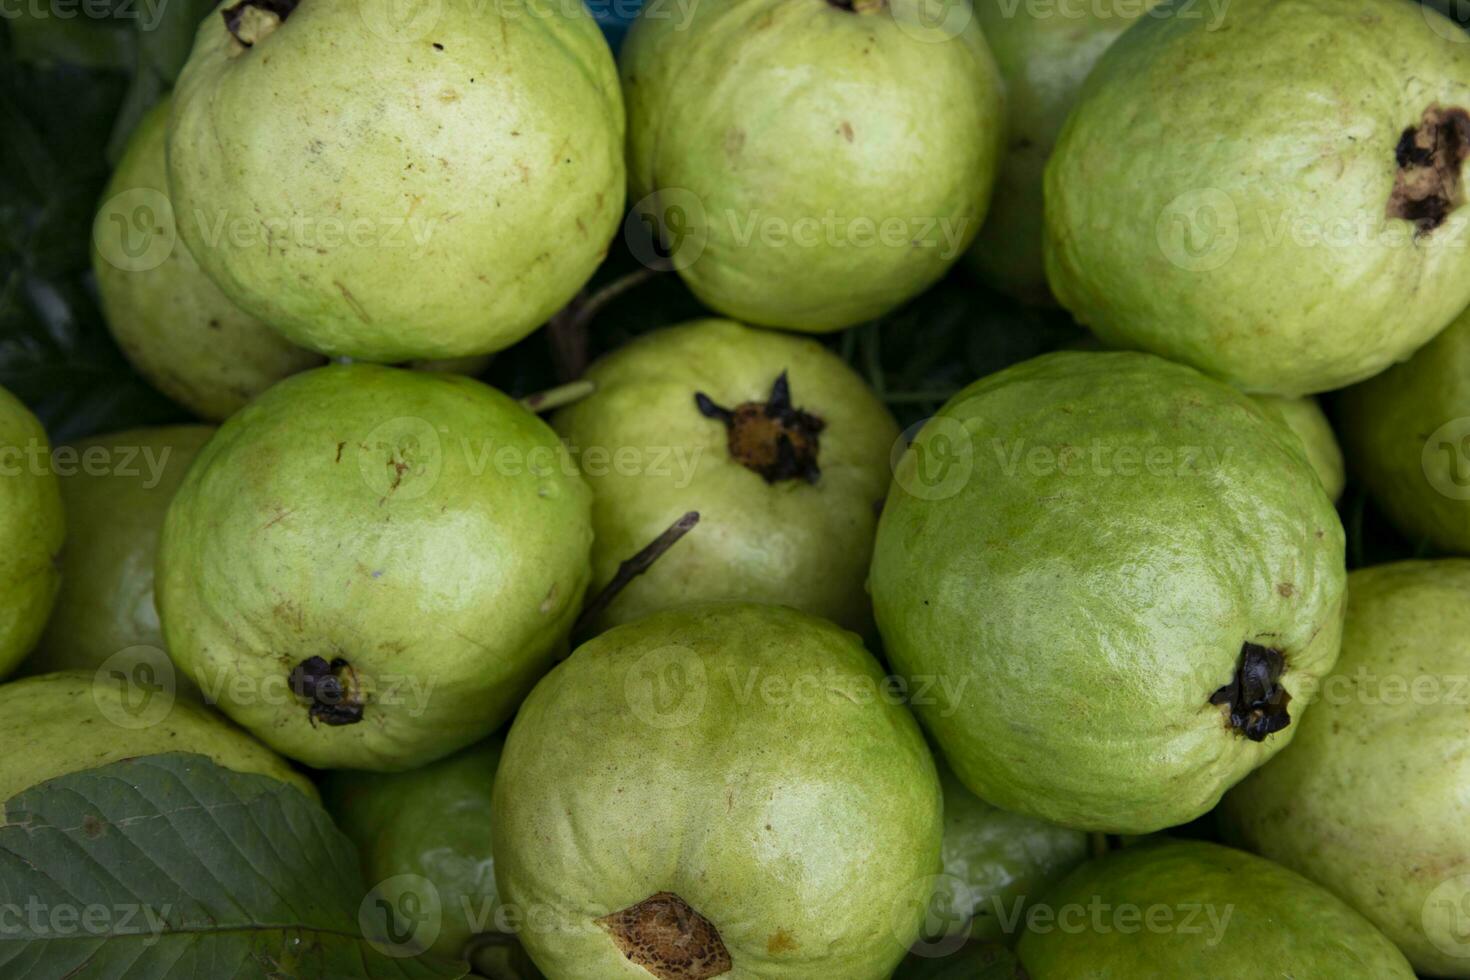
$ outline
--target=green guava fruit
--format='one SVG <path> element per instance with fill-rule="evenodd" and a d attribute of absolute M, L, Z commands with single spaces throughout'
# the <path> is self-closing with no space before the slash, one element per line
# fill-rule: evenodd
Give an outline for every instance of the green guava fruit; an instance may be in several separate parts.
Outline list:
<path fill-rule="evenodd" d="M 312 783 L 271 751 L 212 711 L 191 702 L 164 697 L 85 671 L 63 671 L 11 681 L 0 686 L 0 742 L 7 750 L 0 754 L 0 803 L 43 781 L 132 758 L 175 752 L 199 753 L 230 770 L 268 776 L 291 785 L 315 800 L 319 797 Z"/>
<path fill-rule="evenodd" d="M 1082 862 L 1087 855 L 1089 835 L 995 807 L 972 794 L 944 764 L 939 766 L 944 802 L 943 873 L 935 892 L 944 922 L 942 931 L 951 935 L 962 932 L 985 942 L 1014 941 L 1027 903 L 1034 901 L 1046 887 Z"/>
<path fill-rule="evenodd" d="M 817 343 L 721 320 L 701 320 L 648 334 L 594 363 L 586 377 L 598 386 L 594 395 L 559 412 L 552 423 L 578 457 L 594 494 L 593 582 L 597 588 L 608 584 L 623 561 L 638 553 L 685 512 L 698 511 L 701 523 L 617 596 L 601 619 L 605 625 L 627 622 L 658 609 L 700 599 L 736 599 L 788 605 L 858 631 L 871 630 L 871 610 L 864 586 L 876 525 L 876 507 L 888 489 L 890 456 L 899 432 L 890 414 L 855 371 Z"/>
<path fill-rule="evenodd" d="M 973 6 L 1006 87 L 1006 140 L 990 210 L 966 259 L 988 285 L 1027 303 L 1045 304 L 1053 302 L 1046 279 L 1043 257 L 1043 170 L 1085 78 L 1104 50 L 1156 0 L 1120 5 L 1066 5 L 1040 12 L 1002 0 L 977 0 Z"/>
<path fill-rule="evenodd" d="M 463 957 L 469 939 L 477 932 L 496 932 L 498 906 L 491 842 L 491 792 L 502 749 L 501 740 L 493 738 L 419 769 L 399 774 L 336 772 L 328 774 L 322 788 L 327 807 L 343 831 L 358 847 L 367 884 L 398 908 L 411 908 L 415 914 L 415 942 L 422 950 L 453 958 Z"/>
<path fill-rule="evenodd" d="M 917 693 L 914 705 L 964 785 L 994 805 L 1078 829 L 1137 834 L 1187 822 L 1209 810 L 1225 790 L 1285 745 L 1320 676 L 1333 665 L 1339 644 L 1345 578 L 1343 529 L 1296 436 L 1249 397 L 1184 366 L 1145 354 L 1060 352 L 1036 358 L 982 379 L 957 395 L 927 424 L 901 459 L 879 526 L 869 585 L 889 661 Z"/>
<path fill-rule="evenodd" d="M 521 939 L 541 970 L 558 980 L 753 978 L 887 978 L 918 934 L 940 859 L 943 802 L 934 764 L 917 726 L 876 663 L 852 634 L 792 609 L 713 602 L 660 612 L 595 637 L 547 675 L 524 702 L 508 736 L 493 796 L 496 875 L 502 901 L 527 912 Z"/>
<path fill-rule="evenodd" d="M 1374 926 L 1334 896 L 1293 872 L 1251 854 L 1207 842 L 1162 839 L 1115 851 L 1080 867 L 1045 895 L 1017 949 L 1030 980 L 1071 980 L 1083 976 L 1097 980 L 1135 980 L 1142 977 L 1208 977 L 1223 980 L 1257 980 L 1262 977 L 1412 979 L 1414 975 L 1404 957 Z"/>
<path fill-rule="evenodd" d="M 1236 0 L 1212 16 L 1190 0 L 1169 0 L 1141 19 L 1102 54 L 1060 136 L 1045 175 L 1046 268 L 1051 287 L 1062 305 L 1114 346 L 1142 348 L 1200 368 L 1250 391 L 1297 395 L 1338 388 L 1374 375 L 1424 344 L 1470 303 L 1470 259 L 1461 172 L 1470 144 L 1470 50 L 1460 30 L 1433 12 L 1399 0 Z"/>
<path fill-rule="evenodd" d="M 1410 537 L 1456 553 L 1470 553 L 1470 314 L 1468 310 L 1408 361 L 1342 393 L 1337 401 L 1341 434 L 1351 469 L 1394 524 Z"/>
<path fill-rule="evenodd" d="M 754 324 L 817 332 L 835 330 L 882 315 L 930 286 L 961 256 L 983 222 L 995 174 L 1004 124 L 1000 77 L 966 0 L 736 0 L 731 3 L 694 5 L 681 17 L 650 3 L 634 22 L 620 55 L 628 117 L 629 190 L 639 209 L 664 231 L 674 266 L 701 301 L 721 313 Z"/>
<path fill-rule="evenodd" d="M 117 344 L 137 370 L 162 392 L 207 420 L 222 421 L 275 381 L 323 362 L 321 356 L 291 344 L 261 321 L 245 313 L 220 291 L 177 237 L 174 214 L 169 203 L 165 158 L 166 132 L 170 103 L 167 99 L 150 111 L 136 127 L 108 186 L 94 224 L 92 261 L 103 311 Z"/>
<path fill-rule="evenodd" d="M 1470 977 L 1470 937 L 1463 926 L 1470 903 L 1470 836 L 1464 813 L 1465 786 L 1470 784 L 1470 694 L 1470 560 L 1452 560 L 1397 563 L 1355 571 L 1349 578 L 1349 603 L 1340 658 L 1291 747 L 1227 794 L 1219 812 L 1228 835 L 1326 887 L 1375 923 L 1406 954 L 1419 973 L 1439 977 Z"/>
<path fill-rule="evenodd" d="M 164 647 L 154 600 L 154 568 L 159 536 L 166 511 L 190 464 L 216 430 L 208 426 L 179 426 L 125 431 L 85 440 L 57 450 L 57 466 L 68 534 L 61 558 L 62 583 L 54 612 L 37 648 L 27 662 L 27 673 L 45 673 L 67 669 L 96 669 L 118 652 L 136 646 Z"/>
<path fill-rule="evenodd" d="M 334 356 L 383 361 L 455 357 L 496 351 L 518 341 L 571 299 L 593 273 L 622 217 L 624 119 L 613 58 L 596 24 L 579 4 L 539 4 L 516 0 L 487 5 L 464 0 L 418 5 L 396 21 L 390 6 L 371 0 L 226 0 L 201 26 L 177 86 L 169 137 L 168 169 L 180 234 L 201 266 L 237 304 L 300 345 Z"/>
<path fill-rule="evenodd" d="M 25 406 L 4 388 L 0 388 L 0 679 L 10 674 L 37 642 L 54 605 L 60 584 L 60 556 L 65 536 L 65 519 L 57 480 L 51 465 L 50 448 L 44 428 Z"/>
<path fill-rule="evenodd" d="M 471 379 L 359 364 L 327 366 L 281 381 L 224 424 L 192 466 L 167 513 L 158 555 L 157 601 L 169 654 L 212 702 L 279 752 L 316 767 L 398 771 L 417 767 L 483 738 L 504 722 L 554 657 L 576 617 L 589 574 L 590 493 L 549 427 L 505 395 Z"/>
<path fill-rule="evenodd" d="M 1335 501 L 1342 496 L 1346 480 L 1345 465 L 1342 452 L 1330 423 L 1316 399 L 1308 397 L 1290 398 L 1268 395 L 1256 395 L 1255 400 L 1287 425 L 1301 441 L 1308 460 L 1330 498 Z"/>

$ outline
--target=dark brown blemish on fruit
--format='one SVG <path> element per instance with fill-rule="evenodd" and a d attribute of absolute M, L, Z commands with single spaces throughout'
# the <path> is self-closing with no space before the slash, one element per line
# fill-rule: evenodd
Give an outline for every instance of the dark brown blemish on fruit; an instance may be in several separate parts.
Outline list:
<path fill-rule="evenodd" d="M 661 980 L 704 980 L 727 973 L 733 968 L 731 958 L 715 926 L 672 892 L 659 892 L 636 904 L 596 920 L 597 924 L 609 934 L 627 959 Z"/>
<path fill-rule="evenodd" d="M 861 14 L 875 12 L 884 8 L 887 4 L 887 0 L 826 0 L 830 5 L 846 12 Z"/>
<path fill-rule="evenodd" d="M 1427 235 L 1443 224 L 1449 214 L 1464 203 L 1461 173 L 1466 156 L 1470 156 L 1470 115 L 1463 109 L 1432 105 L 1425 111 L 1420 124 L 1403 130 L 1395 151 L 1395 161 L 1398 168 L 1394 187 L 1387 205 L 1386 216 L 1411 221 L 1416 225 L 1416 237 Z"/>
<path fill-rule="evenodd" d="M 727 443 L 730 454 L 737 462 L 760 475 L 770 484 L 789 479 L 799 479 L 814 484 L 820 479 L 819 454 L 819 436 L 825 427 L 824 419 L 793 406 L 787 374 L 784 370 L 774 382 L 769 399 L 765 402 L 744 402 L 732 409 L 720 407 L 703 393 L 695 393 L 695 403 L 701 414 L 724 423 L 727 429 Z"/>
<path fill-rule="evenodd" d="M 260 33 L 256 33 L 260 26 L 251 27 L 247 20 L 247 13 L 253 9 L 265 14 L 273 15 L 278 24 L 285 22 L 298 5 L 299 0 L 242 0 L 234 5 L 224 9 L 221 13 L 228 31 L 240 45 L 248 49 L 274 29 L 274 25 Z"/>
<path fill-rule="evenodd" d="M 356 672 L 347 660 L 338 657 L 329 662 L 320 656 L 313 656 L 299 663 L 290 673 L 288 683 L 293 693 L 309 705 L 308 715 L 314 728 L 318 720 L 333 727 L 355 724 L 363 720 L 364 706 Z"/>
<path fill-rule="evenodd" d="M 1215 705 L 1228 705 L 1230 726 L 1251 741 L 1261 742 L 1270 735 L 1287 727 L 1291 723 L 1287 707 L 1291 699 L 1290 694 L 1278 683 L 1285 665 L 1285 657 L 1280 651 L 1248 642 L 1242 647 L 1235 675 L 1231 682 L 1217 690 L 1208 700 Z"/>

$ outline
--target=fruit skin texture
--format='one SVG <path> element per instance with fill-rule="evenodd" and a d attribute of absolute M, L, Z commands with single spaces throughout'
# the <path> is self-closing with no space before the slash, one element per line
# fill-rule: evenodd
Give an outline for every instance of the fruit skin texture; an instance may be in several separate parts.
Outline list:
<path fill-rule="evenodd" d="M 629 121 L 629 186 L 634 202 L 658 191 L 676 244 L 675 265 L 696 296 L 719 313 L 754 324 L 815 332 L 836 330 L 880 315 L 929 287 L 960 256 L 983 222 L 997 165 L 1003 121 L 1000 75 L 965 1 L 945 0 L 931 22 L 955 21 L 964 28 L 953 34 L 919 27 L 919 0 L 853 4 L 854 11 L 821 1 L 735 0 L 693 6 L 684 18 L 647 6 L 626 37 L 620 61 Z"/>
<path fill-rule="evenodd" d="M 97 244 L 118 241 L 119 223 L 136 235 L 133 223 L 142 214 L 134 209 L 146 202 L 155 207 L 168 195 L 165 161 L 166 131 L 171 102 L 166 98 L 139 122 L 103 196 L 103 205 L 96 219 L 91 259 L 108 327 L 130 362 L 159 390 L 205 419 L 221 421 L 277 380 L 322 363 L 322 357 L 288 342 L 264 323 L 240 310 L 202 270 L 173 227 L 164 225 L 169 213 L 155 210 L 149 212 L 158 223 L 151 233 L 174 243 L 166 258 L 154 268 L 138 269 L 117 266 Z M 157 192 L 165 197 L 153 200 L 137 196 L 139 189 Z"/>
<path fill-rule="evenodd" d="M 1212 843 L 1163 839 L 1129 847 L 1083 865 L 1045 896 L 1044 903 L 1058 913 L 1049 931 L 1028 931 L 1018 948 L 1023 967 L 1033 980 L 1087 977 L 1097 980 L 1133 980 L 1140 977 L 1210 977 L 1222 980 L 1256 980 L 1262 976 L 1315 977 L 1413 978 L 1414 974 L 1400 952 L 1367 921 L 1335 897 L 1295 873 L 1256 856 Z M 1161 909 L 1169 912 L 1168 927 L 1151 927 L 1146 923 L 1164 921 Z M 1106 928 L 1091 927 L 1094 915 L 1099 913 Z"/>
<path fill-rule="evenodd" d="M 179 426 L 124 431 L 77 442 L 73 447 L 81 463 L 59 480 L 69 535 L 62 553 L 62 584 L 54 612 L 41 641 L 27 663 L 27 673 L 45 673 L 68 669 L 96 669 L 114 654 L 133 646 L 164 647 L 154 599 L 154 569 L 159 537 L 168 506 L 192 461 L 216 430 L 209 426 Z M 105 453 L 108 463 L 104 471 L 88 472 L 85 462 L 89 453 Z"/>
<path fill-rule="evenodd" d="M 876 525 L 875 505 L 888 492 L 890 455 L 899 433 L 890 413 L 855 372 L 819 344 L 722 320 L 701 320 L 648 334 L 593 364 L 586 377 L 597 384 L 596 394 L 557 413 L 553 426 L 583 457 L 583 471 L 594 489 L 594 590 L 607 584 L 622 561 L 636 554 L 688 510 L 700 512 L 700 524 L 619 595 L 602 619 L 604 625 L 628 622 L 655 610 L 702 599 L 735 599 L 789 605 L 860 632 L 872 630 L 871 610 L 864 586 Z M 819 435 L 818 482 L 787 478 L 772 484 L 731 455 L 725 424 L 700 413 L 694 395 L 702 392 L 720 406 L 766 401 L 779 374 L 787 372 L 792 403 L 827 423 Z M 595 473 L 586 451 L 596 448 L 615 454 L 628 446 L 645 452 L 635 474 L 608 464 Z"/>
<path fill-rule="evenodd" d="M 1179 2 L 1163 4 L 1122 36 L 1100 59 L 1057 143 L 1045 176 L 1047 273 L 1060 303 L 1113 346 L 1137 347 L 1188 363 L 1251 391 L 1296 395 L 1334 389 L 1372 376 L 1426 343 L 1470 302 L 1470 261 L 1465 250 L 1466 210 L 1455 206 L 1443 225 L 1416 237 L 1415 223 L 1386 214 L 1400 172 L 1395 155 L 1406 128 L 1420 126 L 1429 107 L 1470 109 L 1470 52 L 1451 23 L 1428 24 L 1439 15 L 1396 0 L 1242 0 L 1230 4 L 1219 22 Z"/>
<path fill-rule="evenodd" d="M 1255 400 L 1287 425 L 1300 438 L 1308 460 L 1330 498 L 1335 501 L 1341 497 L 1346 481 L 1345 465 L 1342 452 L 1329 421 L 1317 401 L 1310 397 L 1293 398 L 1265 395 L 1257 395 Z"/>
<path fill-rule="evenodd" d="M 1189 368 L 1145 354 L 1061 352 L 1033 359 L 976 382 L 945 405 L 900 461 L 879 528 L 869 586 L 890 662 L 898 673 L 927 684 L 934 697 L 916 708 L 958 776 L 973 792 L 1000 807 L 1080 829 L 1136 834 L 1184 823 L 1208 811 L 1228 788 L 1290 741 L 1293 724 L 1253 742 L 1231 727 L 1229 706 L 1209 699 L 1234 678 L 1247 641 L 1282 652 L 1289 716 L 1295 720 L 1338 652 L 1344 591 L 1344 535 L 1338 517 L 1293 435 L 1248 397 Z M 965 478 L 931 492 L 921 481 L 947 451 Z"/>
<path fill-rule="evenodd" d="M 1087 75 L 1106 48 L 1145 11 L 1145 5 L 1082 5 L 1041 16 L 1002 0 L 976 0 L 974 10 L 1006 86 L 1006 143 L 988 215 L 966 259 L 988 285 L 1027 303 L 1054 305 L 1047 283 L 1042 251 L 1043 207 L 1042 177 L 1046 162 Z"/>
<path fill-rule="evenodd" d="M 523 931 L 522 940 L 543 972 L 563 980 L 649 977 L 649 972 L 629 961 L 594 919 L 671 891 L 714 925 L 732 960 L 728 978 L 887 978 L 919 931 L 931 876 L 939 870 L 942 804 L 933 760 L 907 709 L 877 693 L 884 672 L 852 635 L 791 609 L 741 604 L 702 604 L 656 614 L 595 637 L 549 674 L 526 699 L 508 736 L 493 800 L 497 882 L 504 902 L 544 910 L 542 928 Z"/>
<path fill-rule="evenodd" d="M 505 395 L 473 380 L 367 365 L 334 365 L 297 375 L 275 386 L 226 423 L 195 462 L 168 511 L 159 552 L 156 590 L 168 650 L 179 667 L 229 715 L 281 753 L 317 767 L 398 771 L 416 767 L 483 738 L 505 721 L 553 657 L 576 616 L 589 574 L 590 494 L 548 427 Z M 312 657 L 348 661 L 362 693 L 362 716 L 356 723 L 331 724 L 318 718 L 312 699 L 294 694 L 290 676 Z"/>
<path fill-rule="evenodd" d="M 274 753 L 212 711 L 187 701 L 175 700 L 161 720 L 125 727 L 115 719 L 145 719 L 134 710 L 136 695 L 90 671 L 63 671 L 15 680 L 0 686 L 0 741 L 7 749 L 0 757 L 0 803 L 43 781 L 132 758 L 175 752 L 197 753 L 232 771 L 269 776 L 293 786 L 315 801 L 319 797 L 313 784 Z"/>
<path fill-rule="evenodd" d="M 1341 434 L 1351 468 L 1395 525 L 1410 537 L 1456 553 L 1470 553 L 1470 497 L 1463 438 L 1470 428 L 1463 420 L 1470 416 L 1470 314 L 1468 310 L 1408 361 L 1340 394 L 1338 404 Z"/>
<path fill-rule="evenodd" d="M 947 892 L 954 920 L 950 933 L 961 931 L 966 916 L 973 915 L 968 932 L 973 939 L 989 942 L 1013 941 L 1017 937 L 1005 931 L 1011 915 L 1039 897 L 1047 886 L 1081 863 L 1087 855 L 1088 835 L 997 808 L 972 794 L 945 765 L 939 766 L 944 801 L 943 872 L 939 888 Z"/>
<path fill-rule="evenodd" d="M 178 84 L 169 137 L 169 175 L 182 236 L 203 268 L 235 302 L 302 346 L 336 356 L 381 361 L 459 357 L 502 349 L 523 337 L 573 297 L 599 264 L 622 217 L 624 120 L 613 59 L 597 26 L 578 5 L 550 5 L 543 9 L 449 0 L 396 25 L 371 0 L 305 0 L 273 31 L 243 52 L 217 13 L 204 20 Z"/>
<path fill-rule="evenodd" d="M 1244 845 L 1311 878 L 1363 913 L 1403 950 L 1420 974 L 1470 978 L 1465 937 L 1452 931 L 1455 912 L 1470 902 L 1470 837 L 1464 817 L 1464 787 L 1470 783 L 1470 711 L 1456 694 L 1470 668 L 1470 561 L 1457 559 L 1390 564 L 1356 571 L 1349 577 L 1349 603 L 1340 660 L 1290 748 L 1227 794 L 1219 811 L 1223 827 Z"/>
<path fill-rule="evenodd" d="M 38 640 L 55 602 L 60 583 L 60 566 L 57 560 L 65 537 L 65 523 L 58 482 L 50 464 L 50 448 L 43 426 L 18 399 L 0 387 L 0 679 L 10 674 Z"/>
<path fill-rule="evenodd" d="M 397 774 L 364 773 L 341 771 L 328 774 L 322 788 L 328 810 L 360 852 L 366 882 L 373 890 L 399 875 L 414 875 L 429 881 L 435 890 L 416 895 L 422 915 L 439 920 L 438 935 L 431 948 L 434 953 L 451 958 L 461 957 L 473 931 L 465 912 L 465 905 L 493 931 L 498 906 L 491 841 L 491 792 L 502 749 L 501 739 L 492 738 L 412 772 Z M 402 892 L 378 891 L 397 908 L 405 908 Z"/>

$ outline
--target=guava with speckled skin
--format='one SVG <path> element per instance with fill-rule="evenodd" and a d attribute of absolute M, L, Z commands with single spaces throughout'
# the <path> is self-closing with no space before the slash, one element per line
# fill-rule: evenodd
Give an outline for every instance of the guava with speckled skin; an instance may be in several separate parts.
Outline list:
<path fill-rule="evenodd" d="M 62 584 L 55 611 L 40 642 L 26 664 L 27 673 L 46 673 L 67 669 L 95 669 L 124 649 L 137 646 L 162 648 L 163 640 L 154 601 L 154 568 L 159 537 L 167 509 L 190 464 L 216 430 L 206 425 L 130 430 L 84 440 L 67 447 L 75 456 L 75 462 L 59 480 L 69 536 L 62 553 Z"/>
<path fill-rule="evenodd" d="M 162 392 L 207 420 L 221 421 L 277 380 L 322 363 L 322 356 L 296 346 L 234 304 L 200 268 L 184 243 L 177 239 L 173 213 L 169 208 L 165 153 L 167 122 L 171 103 L 167 98 L 142 118 L 108 186 L 94 224 L 92 260 L 102 307 L 110 330 L 132 365 Z M 168 249 L 160 258 L 133 251 L 140 246 L 163 249 Z"/>
<path fill-rule="evenodd" d="M 1349 466 L 1392 522 L 1416 543 L 1427 542 L 1452 553 L 1470 553 L 1470 453 L 1464 438 L 1470 434 L 1470 314 L 1468 310 L 1408 361 L 1342 393 L 1338 400 L 1339 423 Z"/>
<path fill-rule="evenodd" d="M 971 793 L 946 766 L 939 765 L 944 801 L 943 875 L 936 890 L 948 935 L 963 931 L 978 940 L 1013 942 L 1018 936 L 1010 928 L 1027 905 L 1037 900 L 1046 887 L 1086 859 L 1088 846 L 1088 834 L 995 807 Z"/>
<path fill-rule="evenodd" d="M 1283 747 L 1338 649 L 1345 583 L 1343 529 L 1296 436 L 1249 397 L 1192 369 L 1147 354 L 1062 352 L 1039 357 L 982 379 L 957 395 L 925 426 L 898 464 L 877 537 L 869 587 L 891 665 L 933 695 L 915 707 L 964 785 L 997 806 L 1073 828 L 1137 834 L 1187 822 L 1209 810 L 1224 791 Z"/>
<path fill-rule="evenodd" d="M 1341 497 L 1346 481 L 1345 463 L 1342 452 L 1330 423 L 1316 399 L 1308 397 L 1292 398 L 1259 394 L 1255 400 L 1283 421 L 1300 439 L 1310 464 L 1330 498 L 1335 501 Z"/>
<path fill-rule="evenodd" d="M 973 7 L 1006 86 L 1006 141 L 989 213 L 966 259 L 988 285 L 1027 303 L 1054 304 L 1047 283 L 1043 258 L 1043 172 L 1058 135 L 1088 73 L 1106 48 L 1146 10 L 1147 5 L 1079 5 L 1040 14 L 1005 0 L 976 0 Z"/>
<path fill-rule="evenodd" d="M 1464 789 L 1470 779 L 1470 709 L 1460 692 L 1470 669 L 1470 560 L 1454 559 L 1380 566 L 1357 570 L 1349 577 L 1349 603 L 1340 659 L 1291 747 L 1227 794 L 1219 811 L 1226 832 L 1259 853 L 1301 873 L 1327 888 L 1374 922 L 1405 953 L 1421 975 L 1470 978 L 1470 943 L 1456 917 L 1470 905 L 1470 833 L 1464 814 Z"/>
<path fill-rule="evenodd" d="M 180 668 L 230 716 L 284 755 L 320 767 L 399 771 L 416 767 L 477 741 L 504 722 L 562 645 L 580 606 L 589 573 L 590 493 L 549 427 L 505 395 L 472 379 L 367 365 L 332 365 L 283 380 L 225 423 L 197 459 L 169 508 L 159 549 L 156 595 L 168 651 Z"/>
<path fill-rule="evenodd" d="M 573 298 L 601 261 L 622 217 L 625 185 L 623 112 L 614 62 L 602 34 L 581 5 L 486 4 L 456 0 L 416 8 L 406 21 L 394 22 L 387 7 L 367 0 L 300 0 L 282 22 L 260 4 L 243 4 L 237 39 L 225 14 L 227 0 L 202 24 L 177 86 L 169 134 L 169 180 L 180 233 L 202 268 L 231 299 L 299 345 L 331 355 L 386 362 L 479 355 L 511 346 Z"/>
<path fill-rule="evenodd" d="M 920 930 L 933 877 L 940 869 L 942 800 L 932 758 L 912 717 L 882 686 L 885 674 L 853 634 L 785 607 L 712 603 L 661 612 L 598 635 L 545 677 L 523 704 L 507 738 L 493 798 L 496 875 L 502 901 L 540 914 L 520 936 L 541 970 L 560 980 L 703 980 L 707 977 L 877 980 L 888 977 Z"/>
<path fill-rule="evenodd" d="M 426 949 L 446 957 L 461 958 L 474 931 L 469 917 L 483 925 L 483 931 L 495 931 L 498 906 L 491 842 L 491 792 L 502 749 L 501 740 L 493 738 L 419 769 L 399 774 L 336 772 L 327 775 L 322 790 L 326 804 L 339 826 L 358 847 L 368 888 L 388 890 L 384 885 L 404 875 L 416 877 L 393 883 L 392 893 L 384 895 L 399 909 L 406 892 L 412 892 L 422 921 L 433 923 L 433 938 L 419 936 Z"/>
<path fill-rule="evenodd" d="M 675 268 L 696 295 L 714 311 L 749 323 L 815 332 L 836 330 L 881 315 L 926 289 L 957 260 L 979 229 L 989 203 L 1004 122 L 1000 78 L 966 0 L 860 0 L 854 4 L 822 0 L 734 0 L 722 4 L 693 4 L 682 17 L 649 5 L 635 22 L 622 49 L 620 64 L 629 123 L 628 161 L 631 198 L 665 229 Z"/>
<path fill-rule="evenodd" d="M 59 557 L 65 537 L 65 519 L 57 480 L 50 463 L 50 446 L 43 426 L 19 400 L 0 387 L 0 679 L 10 674 L 36 643 L 45 626 L 56 599 L 60 582 Z"/>
<path fill-rule="evenodd" d="M 1250 391 L 1297 395 L 1335 389 L 1372 376 L 1422 346 L 1470 303 L 1470 229 L 1461 186 L 1470 137 L 1470 51 L 1461 30 L 1432 11 L 1397 0 L 1236 0 L 1211 17 L 1187 0 L 1169 0 L 1141 19 L 1102 54 L 1060 136 L 1045 175 L 1046 261 L 1049 282 L 1060 303 L 1112 345 L 1144 349 L 1196 367 Z"/>
<path fill-rule="evenodd" d="M 864 586 L 876 524 L 876 508 L 889 487 L 890 457 L 899 432 L 886 407 L 850 367 L 817 343 L 721 320 L 702 320 L 648 334 L 595 362 L 585 376 L 598 386 L 594 395 L 559 412 L 552 423 L 582 460 L 582 470 L 594 490 L 594 588 L 611 581 L 621 562 L 639 552 L 685 512 L 698 511 L 701 523 L 616 598 L 600 621 L 605 625 L 628 622 L 657 609 L 703 599 L 736 599 L 789 605 L 858 631 L 871 631 L 871 610 Z M 785 377 L 789 416 L 773 419 L 767 413 L 775 384 Z M 795 453 L 783 469 L 778 458 L 783 438 Z M 638 453 L 637 466 L 613 465 L 626 451 Z M 739 406 L 760 406 L 759 412 L 738 414 Z"/>
<path fill-rule="evenodd" d="M 0 741 L 7 749 L 0 757 L 0 804 L 30 787 L 50 779 L 131 758 L 175 752 L 198 753 L 231 770 L 268 776 L 293 786 L 315 801 L 319 797 L 313 784 L 282 759 L 216 713 L 194 703 L 178 700 L 153 704 L 136 689 L 90 671 L 64 671 L 16 680 L 0 685 Z"/>
<path fill-rule="evenodd" d="M 1141 977 L 1209 977 L 1221 980 L 1255 980 L 1262 977 L 1352 977 L 1411 980 L 1415 976 L 1400 951 L 1369 922 L 1331 894 L 1297 874 L 1257 856 L 1215 844 L 1166 838 L 1119 850 L 1083 865 L 1045 895 L 1042 903 L 1054 913 L 1043 927 L 1029 929 L 1017 948 L 1024 968 L 1031 980 L 1134 980 Z"/>

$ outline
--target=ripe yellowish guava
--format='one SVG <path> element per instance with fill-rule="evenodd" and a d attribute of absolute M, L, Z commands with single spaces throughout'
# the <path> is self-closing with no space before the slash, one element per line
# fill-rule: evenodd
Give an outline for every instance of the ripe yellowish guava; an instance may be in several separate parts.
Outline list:
<path fill-rule="evenodd" d="M 26 406 L 4 389 L 0 387 L 0 679 L 10 674 L 36 643 L 46 625 L 60 586 L 60 556 L 65 536 L 64 513 L 57 480 L 51 464 L 49 443 L 44 428 Z"/>

